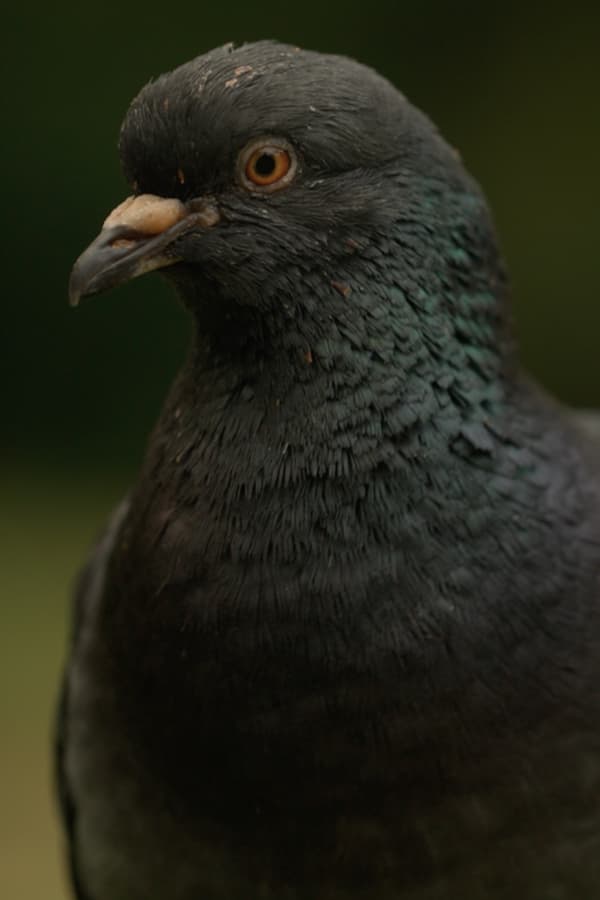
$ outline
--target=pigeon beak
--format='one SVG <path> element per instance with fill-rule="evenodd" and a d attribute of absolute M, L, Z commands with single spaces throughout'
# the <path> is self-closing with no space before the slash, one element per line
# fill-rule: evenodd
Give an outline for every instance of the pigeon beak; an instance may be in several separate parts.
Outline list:
<path fill-rule="evenodd" d="M 177 199 L 146 194 L 129 197 L 112 211 L 105 221 L 100 233 L 81 255 L 74 265 L 69 282 L 69 299 L 72 306 L 76 306 L 82 297 L 92 295 L 119 285 L 149 271 L 171 265 L 182 260 L 171 249 L 172 242 L 182 234 L 196 228 L 210 228 L 220 220 L 218 209 L 210 199 L 202 198 L 183 203 Z"/>

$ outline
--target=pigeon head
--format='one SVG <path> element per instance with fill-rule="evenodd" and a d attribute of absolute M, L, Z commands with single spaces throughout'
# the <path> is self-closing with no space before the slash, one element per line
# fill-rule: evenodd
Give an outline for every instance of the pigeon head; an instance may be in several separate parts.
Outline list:
<path fill-rule="evenodd" d="M 157 268 L 170 278 L 205 330 L 232 329 L 232 322 L 260 322 L 261 333 L 281 331 L 292 318 L 319 333 L 331 318 L 387 316 L 406 301 L 448 314 L 449 298 L 464 304 L 463 294 L 493 293 L 488 302 L 475 301 L 467 315 L 497 320 L 504 281 L 486 205 L 476 184 L 464 170 L 456 152 L 445 143 L 429 120 L 378 73 L 350 59 L 305 51 L 268 41 L 238 47 L 226 46 L 202 56 L 149 83 L 134 100 L 121 127 L 119 155 L 133 194 L 108 216 L 101 233 L 76 263 L 71 280 L 72 303 Z"/>

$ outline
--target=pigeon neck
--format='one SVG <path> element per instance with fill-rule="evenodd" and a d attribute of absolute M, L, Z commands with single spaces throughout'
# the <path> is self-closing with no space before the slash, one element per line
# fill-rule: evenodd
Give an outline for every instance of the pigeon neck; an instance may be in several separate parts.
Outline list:
<path fill-rule="evenodd" d="M 397 511 L 406 511 L 440 485 L 439 471 L 459 472 L 443 484 L 443 490 L 453 491 L 452 478 L 458 477 L 464 494 L 477 493 L 486 477 L 479 469 L 501 467 L 504 450 L 494 431 L 499 420 L 505 421 L 511 380 L 507 360 L 484 340 L 459 341 L 453 330 L 437 320 L 434 305 L 428 315 L 393 285 L 381 294 L 381 306 L 371 303 L 368 314 L 348 316 L 350 299 L 338 292 L 339 302 L 329 303 L 327 320 L 314 314 L 308 324 L 287 322 L 277 333 L 274 323 L 248 326 L 223 338 L 197 331 L 190 356 L 177 380 L 160 421 L 149 465 L 150 481 L 170 482 L 184 498 L 207 495 L 206 478 L 210 481 L 209 493 L 220 497 L 220 515 L 235 519 L 250 497 L 261 503 L 281 502 L 281 527 L 289 527 L 295 495 L 318 497 L 324 482 L 332 481 L 328 490 L 332 516 L 338 503 L 353 505 L 374 477 L 382 483 L 395 483 Z M 443 518 L 448 535 L 454 526 L 434 504 L 427 515 Z M 478 466 L 461 464 L 460 457 L 474 458 Z M 356 308 L 361 301 L 355 278 Z M 389 306 L 399 313 L 390 320 Z M 474 322 L 465 318 L 465 330 Z M 253 514 L 254 505 L 243 514 Z"/>
<path fill-rule="evenodd" d="M 484 423 L 498 416 L 518 370 L 506 311 L 502 270 L 489 273 L 487 256 L 469 267 L 460 246 L 425 253 L 426 239 L 423 235 L 421 246 L 415 237 L 413 252 L 390 255 L 390 241 L 366 243 L 355 256 L 342 260 L 334 270 L 306 275 L 292 298 L 281 285 L 271 284 L 271 295 L 254 306 L 217 301 L 194 304 L 195 334 L 193 348 L 176 392 L 186 385 L 187 396 L 194 393 L 194 400 L 185 403 L 204 424 L 216 417 L 214 427 L 221 432 L 240 432 L 253 421 L 247 440 L 252 441 L 253 430 L 269 432 L 269 441 L 305 455 L 339 457 L 347 461 L 348 471 L 400 464 L 404 444 L 428 439 L 434 433 L 447 439 L 437 442 L 442 456 L 451 441 L 466 429 L 473 435 L 480 428 L 483 442 Z M 330 462 L 323 459 L 324 472 Z"/>

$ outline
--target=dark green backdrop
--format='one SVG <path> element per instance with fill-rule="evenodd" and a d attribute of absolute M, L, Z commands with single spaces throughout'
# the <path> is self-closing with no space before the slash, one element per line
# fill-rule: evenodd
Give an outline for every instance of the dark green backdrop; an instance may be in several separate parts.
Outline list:
<path fill-rule="evenodd" d="M 65 635 L 65 600 L 68 582 L 93 532 L 134 471 L 143 443 L 186 342 L 186 319 L 158 277 L 147 277 L 71 311 L 65 302 L 69 266 L 125 191 L 115 149 L 119 123 L 130 99 L 147 79 L 219 43 L 270 36 L 318 49 L 348 53 L 379 68 L 434 119 L 487 190 L 514 281 L 514 304 L 524 355 L 534 374 L 568 402 L 600 406 L 599 324 L 600 146 L 598 20 L 592 4 L 454 3 L 433 0 L 360 3 L 306 0 L 302 3 L 230 0 L 224 3 L 151 1 L 135 4 L 12 4 L 2 17 L 3 114 L 0 148 L 4 194 L 2 289 L 3 422 L 2 569 L 0 688 L 2 740 L 0 774 L 9 801 L 0 803 L 0 895 L 31 900 L 61 898 L 47 782 L 47 731 Z"/>

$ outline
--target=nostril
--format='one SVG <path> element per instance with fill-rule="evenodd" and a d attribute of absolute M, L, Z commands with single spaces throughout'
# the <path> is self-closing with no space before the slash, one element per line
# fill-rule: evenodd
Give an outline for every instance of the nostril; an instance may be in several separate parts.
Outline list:
<path fill-rule="evenodd" d="M 110 246 L 115 249 L 130 249 L 136 245 L 139 241 L 132 239 L 122 238 L 118 238 L 111 242 L 110 241 Z"/>

